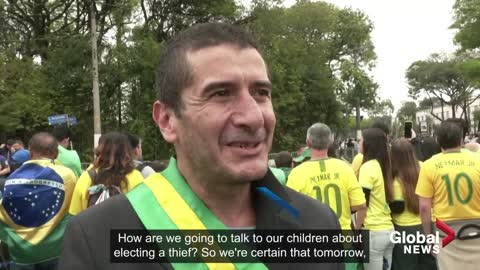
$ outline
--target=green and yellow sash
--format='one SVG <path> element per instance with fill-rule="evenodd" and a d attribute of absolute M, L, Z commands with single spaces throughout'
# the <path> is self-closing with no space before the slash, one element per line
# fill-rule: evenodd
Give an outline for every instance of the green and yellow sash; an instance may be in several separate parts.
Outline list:
<path fill-rule="evenodd" d="M 187 184 L 176 168 L 176 161 L 172 159 L 169 166 L 162 174 L 158 173 L 150 177 L 142 184 L 138 186 L 126 195 L 141 221 L 147 230 L 193 230 L 228 229 L 208 208 L 196 195 Z M 171 263 L 175 270 L 192 270 L 241 269 L 264 270 L 269 269 L 262 263 L 197 263 L 193 264 L 177 263 Z"/>

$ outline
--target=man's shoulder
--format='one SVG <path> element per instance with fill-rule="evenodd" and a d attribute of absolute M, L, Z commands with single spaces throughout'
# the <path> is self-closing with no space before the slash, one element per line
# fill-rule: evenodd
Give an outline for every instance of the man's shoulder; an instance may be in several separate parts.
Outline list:
<path fill-rule="evenodd" d="M 58 146 L 59 152 L 59 159 L 61 158 L 70 159 L 74 158 L 75 159 L 79 158 L 79 156 L 76 150 L 71 150 L 67 149 L 60 145 Z"/>
<path fill-rule="evenodd" d="M 296 174 L 301 173 L 308 172 L 314 168 L 316 168 L 319 166 L 313 161 L 309 160 L 302 163 L 293 168 L 292 169 L 290 173 Z"/>
<path fill-rule="evenodd" d="M 353 173 L 353 169 L 352 169 L 350 164 L 346 161 L 338 158 L 330 158 L 326 161 L 329 162 L 326 164 L 335 166 L 335 168 L 343 170 L 351 170 Z"/>
<path fill-rule="evenodd" d="M 300 212 L 300 223 L 301 229 L 340 229 L 338 219 L 333 211 L 326 205 L 316 200 L 298 192 L 288 187 L 284 187 L 291 201 L 291 205 Z"/>

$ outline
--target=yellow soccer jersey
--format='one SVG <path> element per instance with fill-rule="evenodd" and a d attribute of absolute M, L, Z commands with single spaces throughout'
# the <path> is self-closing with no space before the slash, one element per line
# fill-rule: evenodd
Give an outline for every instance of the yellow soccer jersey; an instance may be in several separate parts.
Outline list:
<path fill-rule="evenodd" d="M 362 166 L 363 160 L 363 155 L 362 153 L 358 153 L 354 158 L 352 162 L 352 169 L 353 169 L 356 176 L 360 175 L 359 174 L 360 167 Z"/>
<path fill-rule="evenodd" d="M 341 160 L 333 158 L 327 158 L 327 159 L 307 161 L 294 168 L 289 175 L 287 185 L 293 189 L 318 200 L 330 206 L 337 215 L 342 229 L 351 229 L 350 225 L 351 221 L 351 207 L 361 205 L 365 203 L 365 196 L 349 164 Z"/>
<path fill-rule="evenodd" d="M 390 214 L 391 212 L 385 196 L 384 181 L 380 165 L 377 160 L 371 160 L 361 165 L 359 173 L 359 182 L 362 187 L 370 190 L 370 196 L 366 219 L 364 225 L 368 229 L 375 231 L 380 231 L 392 229 L 393 227 L 392 219 Z"/>
<path fill-rule="evenodd" d="M 473 219 L 480 217 L 480 161 L 476 155 L 460 151 L 458 152 L 449 152 L 438 154 L 425 162 L 420 172 L 419 180 L 416 189 L 416 194 L 423 197 L 432 199 L 433 214 L 438 218 L 445 221 Z"/>
<path fill-rule="evenodd" d="M 92 181 L 87 171 L 84 171 L 78 180 L 75 187 L 70 205 L 69 214 L 75 215 L 86 209 L 88 205 L 88 188 L 92 185 Z M 124 193 L 128 192 L 139 184 L 143 182 L 143 176 L 139 171 L 135 169 L 126 176 L 127 180 L 127 185 L 122 185 L 120 190 Z"/>

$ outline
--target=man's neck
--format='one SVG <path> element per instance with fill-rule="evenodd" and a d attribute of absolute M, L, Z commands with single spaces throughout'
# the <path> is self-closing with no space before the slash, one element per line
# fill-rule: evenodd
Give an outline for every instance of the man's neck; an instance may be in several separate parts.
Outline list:
<path fill-rule="evenodd" d="M 442 152 L 444 153 L 459 152 L 461 151 L 462 147 L 463 146 L 457 146 L 459 147 L 444 149 L 442 147 Z"/>
<path fill-rule="evenodd" d="M 236 228 L 248 227 L 255 226 L 255 212 L 253 204 L 253 199 L 251 189 L 251 183 L 233 183 L 228 179 L 221 179 L 212 177 L 202 176 L 197 173 L 192 173 L 192 170 L 185 169 L 186 166 L 179 161 L 177 164 L 179 170 L 192 190 L 206 205 L 227 227 Z M 210 181 L 214 179 L 217 181 Z"/>
<path fill-rule="evenodd" d="M 318 150 L 311 148 L 310 147 L 311 153 L 311 160 L 317 160 L 324 159 L 328 158 L 328 150 L 326 149 L 322 150 Z"/>
<path fill-rule="evenodd" d="M 49 157 L 42 155 L 31 155 L 30 161 L 31 160 L 51 160 L 56 158 L 54 158 Z"/>

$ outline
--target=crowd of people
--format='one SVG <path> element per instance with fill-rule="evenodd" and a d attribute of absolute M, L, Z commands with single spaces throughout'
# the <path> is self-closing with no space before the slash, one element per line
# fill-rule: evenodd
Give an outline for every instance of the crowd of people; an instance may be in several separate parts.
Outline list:
<path fill-rule="evenodd" d="M 12 262 L 7 269 L 121 270 L 126 269 L 279 269 L 326 270 L 357 269 L 375 270 L 388 269 L 477 269 L 479 264 L 480 238 L 474 237 L 480 221 L 480 156 L 464 148 L 464 134 L 461 124 L 453 118 L 441 124 L 434 140 L 391 138 L 388 126 L 380 122 L 362 131 L 359 143 L 347 142 L 349 148 L 358 147 L 358 152 L 351 164 L 335 157 L 331 128 L 322 123 L 315 123 L 306 132 L 306 143 L 293 158 L 289 151 L 278 152 L 273 162 L 268 161 L 276 120 L 271 97 L 272 87 L 264 60 L 253 38 L 240 27 L 223 23 L 205 23 L 196 25 L 180 33 L 165 47 L 157 70 L 155 87 L 158 94 L 153 106 L 153 118 L 164 140 L 174 146 L 175 153 L 166 167 L 159 170 L 142 163 L 141 141 L 136 135 L 126 132 L 112 132 L 102 135 L 96 148 L 94 162 L 82 172 L 78 153 L 67 148 L 72 137 L 68 130 L 58 126 L 53 133 L 41 132 L 31 137 L 26 151 L 20 142 L 8 142 L 0 160 L 0 174 L 6 176 L 0 208 L 0 239 L 4 247 L 4 259 Z M 114 230 L 208 230 L 229 228 L 253 230 L 336 229 L 369 230 L 370 261 L 361 265 L 354 263 L 264 263 L 260 261 L 246 265 L 234 262 L 185 264 L 174 263 L 111 263 L 110 232 Z M 405 254 L 401 245 L 394 245 L 390 238 L 393 232 L 432 234 L 436 229 L 432 222 L 435 217 L 441 219 L 458 232 L 458 238 L 434 257 L 430 254 Z M 279 201 L 302 211 L 297 215 L 283 211 Z M 265 190 L 276 196 L 266 196 Z"/>
<path fill-rule="evenodd" d="M 142 149 L 140 137 L 129 132 L 110 132 L 101 136 L 96 150 L 94 162 L 83 172 L 79 156 L 75 150 L 69 150 L 72 133 L 67 126 L 56 126 L 52 133 L 40 132 L 33 135 L 28 144 L 28 150 L 24 149 L 21 141 L 8 141 L 0 159 L 2 166 L 2 204 L 0 208 L 0 239 L 2 243 L 2 257 L 3 267 L 7 269 L 56 269 L 61 248 L 61 243 L 66 226 L 71 216 L 76 215 L 90 207 L 100 203 L 112 196 L 129 191 L 155 172 L 150 163 L 142 162 Z M 166 166 L 153 163 L 157 170 L 162 171 Z"/>
<path fill-rule="evenodd" d="M 375 122 L 372 127 L 364 130 L 358 144 L 359 152 L 354 158 L 351 164 L 344 160 L 335 158 L 334 152 L 329 150 L 333 143 L 333 136 L 328 126 L 318 122 L 308 129 L 306 139 L 308 154 L 304 149 L 297 159 L 303 162 L 299 165 L 293 164 L 286 183 L 291 188 L 329 205 L 339 218 L 342 229 L 368 229 L 370 234 L 370 262 L 363 264 L 363 269 L 426 269 L 453 269 L 460 266 L 466 269 L 476 269 L 479 262 L 474 254 L 480 247 L 480 196 L 478 189 L 480 182 L 480 175 L 478 143 L 472 140 L 466 145 L 467 131 L 462 119 L 447 119 L 440 125 L 435 138 L 391 138 L 389 128 L 385 123 Z M 452 227 L 457 234 L 463 235 L 450 246 L 440 249 L 439 255 L 425 254 L 410 254 L 405 252 L 404 243 L 393 244 L 391 238 L 394 231 L 404 235 L 431 234 L 438 229 L 433 225 L 437 218 Z M 358 269 L 362 267 L 355 264 L 347 264 L 347 269 Z M 446 236 L 441 232 L 442 239 Z"/>

